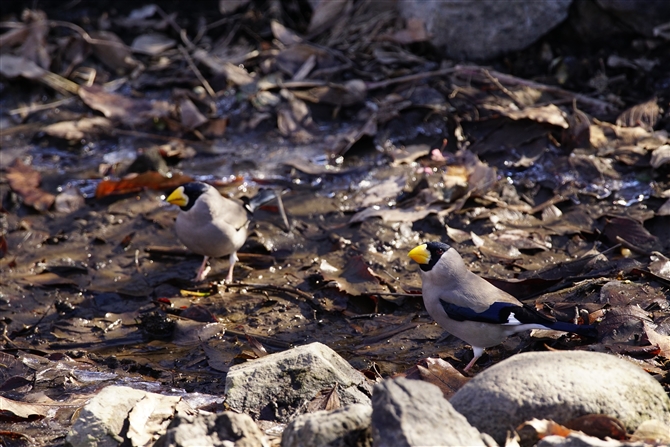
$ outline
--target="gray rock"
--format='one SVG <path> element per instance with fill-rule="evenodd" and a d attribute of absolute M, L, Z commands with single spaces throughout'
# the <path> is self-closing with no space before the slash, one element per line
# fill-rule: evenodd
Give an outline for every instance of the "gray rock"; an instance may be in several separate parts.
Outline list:
<path fill-rule="evenodd" d="M 286 422 L 323 389 L 332 387 L 336 382 L 339 386 L 337 392 L 343 406 L 355 403 L 370 404 L 371 387 L 364 376 L 350 365 L 334 351 L 321 343 L 313 343 L 283 352 L 266 356 L 243 364 L 231 367 L 226 378 L 226 403 L 233 409 L 248 414 L 257 419 L 274 420 Z"/>
<path fill-rule="evenodd" d="M 670 400 L 659 383 L 638 367 L 614 356 L 600 353 L 574 351 L 570 352 L 535 352 L 516 355 L 480 373 L 460 389 L 450 400 L 454 408 L 466 417 L 470 424 L 493 437 L 499 443 L 504 443 L 507 431 L 532 418 L 549 419 L 562 424 L 573 418 L 592 413 L 609 415 L 619 419 L 628 430 L 632 431 L 645 420 L 656 419 L 666 422 L 670 419 Z"/>
<path fill-rule="evenodd" d="M 649 37 L 653 37 L 653 29 L 657 26 L 666 23 L 670 20 L 670 2 L 654 0 L 595 0 L 598 5 L 637 32 Z"/>
<path fill-rule="evenodd" d="M 179 407 L 181 398 L 176 396 L 166 396 L 122 386 L 109 386 L 103 389 L 84 406 L 66 438 L 66 444 L 75 447 L 85 446 L 98 447 L 115 447 L 124 442 L 128 445 L 137 446 L 143 446 L 153 441 L 164 433 L 170 420 Z"/>
<path fill-rule="evenodd" d="M 441 390 L 435 385 L 422 381 L 400 378 L 386 380 L 374 386 L 372 402 L 373 407 L 372 428 L 375 447 L 443 446 L 459 445 L 466 446 L 483 446 L 487 445 L 478 431 L 444 399 Z"/>
<path fill-rule="evenodd" d="M 458 59 L 486 59 L 496 57 L 508 52 L 522 49 L 533 43 L 568 17 L 568 9 L 573 0 L 550 0 L 542 1 L 524 0 L 511 2 L 486 0 L 452 1 L 399 0 L 398 7 L 405 20 L 413 17 L 423 20 L 427 30 L 432 36 L 431 43 L 443 52 L 445 56 Z"/>
<path fill-rule="evenodd" d="M 319 411 L 298 416 L 287 426 L 282 435 L 281 447 L 372 447 L 371 420 L 372 410 L 370 406 L 362 404 L 354 404 L 332 411 Z"/>
<path fill-rule="evenodd" d="M 179 416 L 174 419 L 163 436 L 155 443 L 153 447 L 199 447 L 203 446 L 220 447 L 269 447 L 269 442 L 252 419 L 248 415 L 229 412 L 214 414 L 202 414 L 195 416 Z"/>

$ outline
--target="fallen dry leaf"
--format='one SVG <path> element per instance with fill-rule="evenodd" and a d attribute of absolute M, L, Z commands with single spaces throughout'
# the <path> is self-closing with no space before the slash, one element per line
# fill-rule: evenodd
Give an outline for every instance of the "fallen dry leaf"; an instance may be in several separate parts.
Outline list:
<path fill-rule="evenodd" d="M 338 386 L 336 382 L 332 388 L 323 389 L 308 403 L 307 410 L 308 412 L 325 411 L 330 411 L 338 409 L 341 407 L 341 402 L 337 392 Z"/>
<path fill-rule="evenodd" d="M 109 31 L 92 31 L 91 35 L 94 39 L 90 42 L 94 55 L 105 65 L 118 73 L 122 73 L 134 69 L 140 65 L 139 61 L 133 58 L 131 49 L 114 33 Z"/>
<path fill-rule="evenodd" d="M 308 34 L 317 33 L 322 33 L 326 31 L 336 22 L 346 17 L 353 7 L 353 2 L 350 0 L 322 0 L 318 2 L 312 14 L 312 16 L 308 28 Z"/>
<path fill-rule="evenodd" d="M 0 396 L 0 418 L 3 420 L 35 420 L 40 419 L 46 416 L 48 408 L 43 405 L 39 405 L 21 402 L 13 400 Z"/>
<path fill-rule="evenodd" d="M 569 125 L 564 112 L 554 104 L 548 104 L 550 105 L 539 107 L 526 107 L 521 110 L 515 110 L 508 107 L 503 107 L 495 105 L 487 105 L 486 108 L 490 110 L 494 110 L 513 120 L 529 119 L 541 123 L 548 123 L 564 129 L 568 129 Z"/>
<path fill-rule="evenodd" d="M 328 281 L 333 281 L 337 283 L 340 290 L 354 296 L 365 295 L 377 292 L 386 291 L 384 287 L 381 286 L 379 276 L 374 273 L 364 260 L 362 256 L 358 255 L 350 258 L 346 266 L 342 271 L 338 270 L 327 269 L 322 272 L 324 279 Z"/>
<path fill-rule="evenodd" d="M 630 442 L 645 442 L 645 444 L 658 445 L 670 445 L 670 426 L 658 420 L 647 420 L 640 424 L 630 438 Z"/>
<path fill-rule="evenodd" d="M 49 209 L 55 200 L 55 196 L 39 188 L 41 180 L 41 175 L 30 166 L 24 164 L 20 159 L 16 159 L 13 165 L 8 169 L 7 178 L 11 189 L 21 196 L 25 204 L 34 208 L 39 211 L 45 211 Z"/>
<path fill-rule="evenodd" d="M 627 438 L 626 429 L 620 420 L 604 414 L 589 414 L 571 420 L 563 424 L 569 429 L 582 432 L 588 435 L 602 439 L 610 438 L 619 440 L 623 440 Z"/>
<path fill-rule="evenodd" d="M 94 135 L 110 131 L 112 127 L 111 121 L 103 117 L 86 117 L 76 121 L 64 121 L 46 126 L 42 129 L 45 133 L 53 137 L 65 139 L 71 141 L 75 141 L 83 139 L 88 136 Z"/>
<path fill-rule="evenodd" d="M 74 281 L 51 272 L 47 272 L 35 275 L 31 275 L 25 276 L 20 279 L 20 282 L 26 285 L 35 286 L 45 286 L 68 285 L 76 285 L 78 284 Z"/>
<path fill-rule="evenodd" d="M 150 120 L 167 116 L 171 109 L 170 105 L 165 101 L 153 101 L 129 98 L 118 94 L 105 91 L 102 87 L 96 85 L 88 87 L 83 86 L 79 88 L 79 96 L 87 105 L 93 109 L 101 112 L 108 118 L 117 120 L 129 125 L 137 125 L 142 124 Z"/>
<path fill-rule="evenodd" d="M 433 384 L 437 386 L 441 389 L 445 399 L 449 399 L 457 391 L 470 380 L 449 363 L 439 358 L 427 358 L 421 360 L 413 367 L 408 370 L 405 374 L 408 379 L 422 380 Z"/>
<path fill-rule="evenodd" d="M 652 323 L 648 321 L 643 321 L 645 332 L 649 341 L 653 345 L 657 345 L 660 349 L 660 354 L 667 359 L 670 359 L 670 336 L 661 334 L 655 331 Z"/>
<path fill-rule="evenodd" d="M 136 52 L 153 56 L 157 56 L 176 45 L 176 41 L 163 34 L 157 33 L 153 33 L 149 34 L 144 34 L 136 37 L 131 45 L 132 50 Z"/>

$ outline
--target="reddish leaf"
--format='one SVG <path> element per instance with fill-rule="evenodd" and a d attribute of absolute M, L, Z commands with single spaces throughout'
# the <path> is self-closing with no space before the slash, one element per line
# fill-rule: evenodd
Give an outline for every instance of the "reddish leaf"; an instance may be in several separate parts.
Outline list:
<path fill-rule="evenodd" d="M 136 192 L 146 189 L 160 190 L 173 188 L 189 182 L 193 180 L 190 176 L 175 174 L 170 177 L 166 177 L 157 172 L 146 172 L 138 175 L 132 175 L 120 180 L 103 180 L 98 186 L 96 190 L 96 198 L 101 198 L 112 195 L 126 194 Z"/>
<path fill-rule="evenodd" d="M 626 430 L 621 421 L 613 417 L 602 414 L 589 414 L 571 420 L 565 423 L 565 427 L 569 428 L 576 431 L 581 431 L 588 435 L 603 439 L 607 437 L 619 440 L 626 440 Z"/>

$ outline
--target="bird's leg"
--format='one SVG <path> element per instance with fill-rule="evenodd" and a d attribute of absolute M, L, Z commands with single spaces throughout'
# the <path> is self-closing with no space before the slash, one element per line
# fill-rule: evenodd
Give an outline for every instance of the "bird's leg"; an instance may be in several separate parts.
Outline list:
<path fill-rule="evenodd" d="M 464 369 L 465 373 L 466 372 L 472 368 L 478 359 L 482 356 L 484 352 L 484 348 L 477 347 L 473 346 L 472 348 L 474 357 L 473 358 L 467 365 Z"/>
<path fill-rule="evenodd" d="M 229 269 L 228 274 L 225 280 L 225 283 L 229 283 L 232 282 L 233 278 L 233 272 L 234 266 L 238 258 L 235 251 L 230 255 L 229 259 L 230 265 Z"/>
<path fill-rule="evenodd" d="M 199 269 L 196 277 L 194 280 L 195 282 L 199 282 L 203 280 L 206 277 L 210 270 L 210 268 L 207 264 L 209 257 L 205 255 L 202 263 Z"/>

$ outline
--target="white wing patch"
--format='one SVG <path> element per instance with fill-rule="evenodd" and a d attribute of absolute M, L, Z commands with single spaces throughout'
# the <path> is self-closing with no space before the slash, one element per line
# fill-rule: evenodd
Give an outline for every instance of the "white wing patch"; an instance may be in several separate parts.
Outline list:
<path fill-rule="evenodd" d="M 510 312 L 509 316 L 508 317 L 507 322 L 502 324 L 503 325 L 515 326 L 523 324 L 516 318 L 514 312 Z"/>

